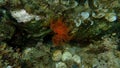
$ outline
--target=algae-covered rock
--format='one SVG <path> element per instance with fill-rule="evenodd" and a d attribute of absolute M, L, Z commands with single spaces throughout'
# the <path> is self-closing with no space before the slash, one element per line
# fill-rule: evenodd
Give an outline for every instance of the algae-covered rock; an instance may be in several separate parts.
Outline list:
<path fill-rule="evenodd" d="M 0 40 L 4 40 L 11 39 L 13 35 L 15 30 L 14 29 L 12 26 L 6 24 L 0 23 Z"/>
<path fill-rule="evenodd" d="M 104 35 L 106 33 L 107 33 L 108 30 L 112 27 L 112 23 L 104 22 L 105 21 L 100 21 L 96 20 L 96 22 L 95 20 L 93 25 L 91 25 L 88 23 L 87 23 L 83 25 L 81 25 L 81 26 L 76 33 L 76 37 L 74 38 L 81 40 L 82 41 L 84 39 L 92 39 L 93 38 L 94 40 L 97 35 L 99 39 L 100 34 L 101 36 Z"/>

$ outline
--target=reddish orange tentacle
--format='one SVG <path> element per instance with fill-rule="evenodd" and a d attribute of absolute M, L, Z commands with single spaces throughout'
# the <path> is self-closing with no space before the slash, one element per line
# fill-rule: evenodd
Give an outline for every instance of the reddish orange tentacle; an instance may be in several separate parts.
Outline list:
<path fill-rule="evenodd" d="M 70 36 L 68 35 L 69 29 L 64 23 L 60 17 L 57 21 L 52 20 L 50 24 L 50 28 L 52 29 L 54 33 L 57 33 L 53 36 L 52 40 L 55 45 L 62 44 L 60 43 L 66 42 L 70 40 Z"/>

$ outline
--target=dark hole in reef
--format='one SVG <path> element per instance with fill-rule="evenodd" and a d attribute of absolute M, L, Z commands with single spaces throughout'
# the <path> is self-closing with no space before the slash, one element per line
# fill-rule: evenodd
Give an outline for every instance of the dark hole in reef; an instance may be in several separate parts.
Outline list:
<path fill-rule="evenodd" d="M 119 40 L 117 50 L 120 51 L 120 39 Z M 120 37 L 119 37 L 120 38 Z"/>
<path fill-rule="evenodd" d="M 43 39 L 43 43 L 50 43 L 51 45 L 52 41 L 53 34 L 49 33 L 51 34 L 46 35 Z"/>
<path fill-rule="evenodd" d="M 88 52 L 86 53 L 97 54 L 95 55 L 102 53 L 103 53 L 109 50 L 106 46 L 101 46 L 97 48 L 91 48 L 85 52 Z"/>
<path fill-rule="evenodd" d="M 78 5 L 85 5 L 83 4 L 87 1 L 85 0 L 74 0 L 80 4 Z"/>
<path fill-rule="evenodd" d="M 76 39 L 78 40 L 74 39 L 70 41 L 70 44 L 75 45 L 81 47 L 85 47 L 89 45 L 91 43 L 93 42 L 89 40 L 91 39 L 82 39 L 84 40 L 80 39 Z"/>
<path fill-rule="evenodd" d="M 85 47 L 89 45 L 89 44 L 93 42 L 89 39 L 84 39 L 86 40 L 80 40 L 80 42 L 78 43 L 80 47 Z"/>
<path fill-rule="evenodd" d="M 16 32 L 12 37 L 11 39 L 7 40 L 6 40 L 8 45 L 12 47 L 14 48 L 12 49 L 20 48 L 24 47 L 22 46 L 26 44 L 25 43 L 24 36 L 20 33 Z"/>
<path fill-rule="evenodd" d="M 4 40 L 9 46 L 13 47 L 13 49 L 21 48 L 25 47 L 25 46 L 28 41 L 27 37 L 28 33 L 23 29 L 22 28 L 21 26 L 17 25 L 14 24 L 15 29 L 14 33 L 11 38 L 12 39 L 8 39 Z"/>

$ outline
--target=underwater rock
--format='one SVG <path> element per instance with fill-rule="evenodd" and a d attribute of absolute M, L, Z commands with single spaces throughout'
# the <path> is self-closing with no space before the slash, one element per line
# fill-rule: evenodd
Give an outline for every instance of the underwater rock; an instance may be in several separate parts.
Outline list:
<path fill-rule="evenodd" d="M 45 52 L 44 47 L 42 51 L 42 49 L 40 50 L 33 47 L 31 48 L 26 48 L 23 53 L 22 59 L 25 60 L 35 60 L 31 58 L 39 58 L 43 56 L 47 57 L 48 55 L 49 54 Z M 47 60 L 47 59 L 46 58 L 46 60 Z"/>
<path fill-rule="evenodd" d="M 27 13 L 26 10 L 22 9 L 21 10 L 13 11 L 11 11 L 11 15 L 17 20 L 17 22 L 21 23 L 19 22 L 25 22 L 23 23 L 28 22 L 35 18 L 35 20 L 40 20 L 40 17 L 38 16 Z"/>
<path fill-rule="evenodd" d="M 90 15 L 89 12 L 82 12 L 81 15 L 83 19 L 84 20 L 88 18 L 89 18 Z"/>
<path fill-rule="evenodd" d="M 14 68 L 12 66 L 8 66 L 5 68 Z"/>
<path fill-rule="evenodd" d="M 116 21 L 117 19 L 117 17 L 115 13 L 108 13 L 105 15 L 105 19 L 109 21 L 110 22 Z"/>
<path fill-rule="evenodd" d="M 58 61 L 61 60 L 62 56 L 62 51 L 61 50 L 57 50 L 55 51 L 54 52 L 52 58 L 54 61 Z"/>
<path fill-rule="evenodd" d="M 75 54 L 72 58 L 72 60 L 78 64 L 81 63 L 81 59 L 80 56 L 76 55 Z"/>
<path fill-rule="evenodd" d="M 7 39 L 11 39 L 15 31 L 15 30 L 12 26 L 5 24 L 0 23 L 0 39 L 1 41 Z"/>
<path fill-rule="evenodd" d="M 23 53 L 23 59 L 25 60 L 29 60 L 30 59 L 29 54 L 32 50 L 34 48 L 26 48 Z"/>
<path fill-rule="evenodd" d="M 119 62 L 120 59 L 116 58 L 116 56 L 115 55 L 113 55 L 114 53 L 112 51 L 106 52 L 105 53 L 102 53 L 98 55 L 98 60 L 100 62 L 96 63 L 98 68 L 104 68 L 107 67 L 107 68 L 119 68 L 120 67 Z M 99 60 L 100 60 L 100 61 Z"/>
<path fill-rule="evenodd" d="M 73 59 L 72 58 L 72 54 L 69 52 L 64 52 L 62 56 L 62 61 L 65 61 Z"/>
<path fill-rule="evenodd" d="M 67 65 L 66 64 L 62 62 L 58 62 L 57 64 L 56 62 L 56 68 L 67 68 Z"/>
<path fill-rule="evenodd" d="M 83 11 L 85 12 L 78 13 L 74 20 L 74 22 L 76 26 L 77 27 L 78 27 L 83 23 L 85 22 L 83 21 L 89 20 L 90 14 L 88 11 Z"/>

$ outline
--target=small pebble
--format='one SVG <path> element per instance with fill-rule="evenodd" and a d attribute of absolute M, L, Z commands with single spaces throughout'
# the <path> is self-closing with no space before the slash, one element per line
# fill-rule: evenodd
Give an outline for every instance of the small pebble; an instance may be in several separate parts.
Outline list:
<path fill-rule="evenodd" d="M 116 21 L 117 19 L 117 17 L 115 13 L 109 13 L 105 15 L 105 19 L 109 21 L 110 22 Z"/>
<path fill-rule="evenodd" d="M 73 59 L 72 58 L 72 54 L 69 52 L 64 52 L 62 56 L 62 61 L 65 61 Z"/>
<path fill-rule="evenodd" d="M 81 60 L 80 56 L 76 55 L 75 54 L 72 58 L 72 60 L 78 64 L 82 61 Z"/>
<path fill-rule="evenodd" d="M 8 68 L 13 68 L 13 67 L 9 65 L 10 66 L 5 67 Z"/>
<path fill-rule="evenodd" d="M 89 18 L 89 12 L 82 12 L 81 15 L 84 20 L 88 18 Z"/>
<path fill-rule="evenodd" d="M 56 68 L 67 68 L 67 65 L 66 64 L 62 62 L 58 62 L 57 64 L 56 62 Z"/>
<path fill-rule="evenodd" d="M 55 51 L 54 52 L 52 58 L 54 61 L 58 61 L 61 60 L 62 56 L 62 51 L 61 50 L 57 50 Z"/>

